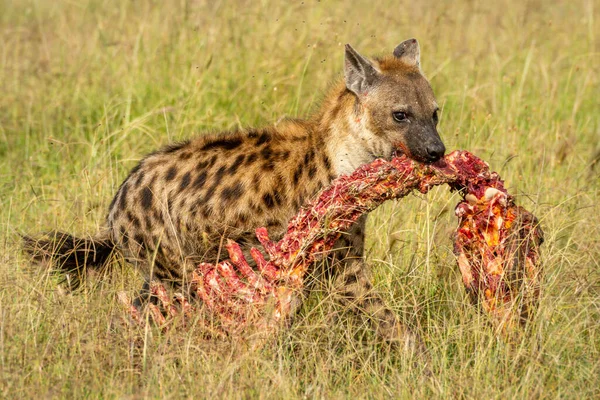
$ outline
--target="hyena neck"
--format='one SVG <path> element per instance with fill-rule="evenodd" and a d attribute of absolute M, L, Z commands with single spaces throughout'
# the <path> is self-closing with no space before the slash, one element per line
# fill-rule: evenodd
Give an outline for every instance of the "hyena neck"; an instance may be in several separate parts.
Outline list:
<path fill-rule="evenodd" d="M 362 165 L 371 162 L 376 158 L 369 149 L 370 145 L 367 140 L 367 130 L 365 118 L 363 117 L 355 96 L 347 89 L 343 82 L 334 86 L 325 99 L 315 118 L 317 122 L 319 133 L 323 135 L 325 148 L 331 161 L 333 172 L 336 176 L 349 174 Z"/>

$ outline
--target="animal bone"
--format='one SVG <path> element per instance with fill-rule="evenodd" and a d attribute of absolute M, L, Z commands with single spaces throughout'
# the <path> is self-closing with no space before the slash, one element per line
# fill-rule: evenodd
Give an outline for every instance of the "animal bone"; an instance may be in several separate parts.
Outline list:
<path fill-rule="evenodd" d="M 497 173 L 489 171 L 488 164 L 466 151 L 455 151 L 434 164 L 420 164 L 403 155 L 388 161 L 379 159 L 361 167 L 350 175 L 337 178 L 290 221 L 286 233 L 280 241 L 272 243 L 265 228 L 258 228 L 255 233 L 264 250 L 250 249 L 257 272 L 251 267 L 238 244 L 229 240 L 225 246 L 230 259 L 215 264 L 203 263 L 191 275 L 191 290 L 221 322 L 222 333 L 229 334 L 254 331 L 268 334 L 284 324 L 298 305 L 307 271 L 311 264 L 323 258 L 341 235 L 362 215 L 371 211 L 387 200 L 401 198 L 416 190 L 426 194 L 433 186 L 448 184 L 452 190 L 460 190 L 464 199 L 455 207 L 459 225 L 455 235 L 454 249 L 466 289 L 475 303 L 480 305 L 503 331 L 517 322 L 524 322 L 537 303 L 540 277 L 539 249 L 543 234 L 535 217 L 523 208 L 515 205 Z M 198 311 L 181 293 L 171 298 L 162 284 L 154 282 L 150 290 L 160 305 L 148 304 L 153 320 L 162 326 L 176 315 L 192 315 Z M 121 294 L 120 299 L 128 308 L 133 319 L 141 323 L 140 312 L 125 295 Z"/>

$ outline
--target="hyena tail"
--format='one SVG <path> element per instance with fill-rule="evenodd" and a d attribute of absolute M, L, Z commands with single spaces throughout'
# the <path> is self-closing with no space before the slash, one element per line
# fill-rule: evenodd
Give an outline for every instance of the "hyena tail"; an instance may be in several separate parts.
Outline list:
<path fill-rule="evenodd" d="M 62 280 L 73 290 L 77 289 L 85 280 L 91 269 L 102 273 L 110 267 L 111 256 L 115 250 L 115 243 L 107 236 L 100 235 L 96 237 L 84 238 L 79 238 L 63 232 L 54 231 L 43 235 L 38 238 L 22 235 L 24 253 L 30 255 L 33 261 L 46 264 L 65 279 Z"/>

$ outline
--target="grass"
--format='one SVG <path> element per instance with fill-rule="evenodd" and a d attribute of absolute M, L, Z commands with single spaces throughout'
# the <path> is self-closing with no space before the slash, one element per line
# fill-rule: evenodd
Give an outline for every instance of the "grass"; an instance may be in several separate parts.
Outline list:
<path fill-rule="evenodd" d="M 451 2 L 297 1 L 200 1 L 0 0 L 0 389 L 0 397 L 133 398 L 225 397 L 238 398 L 600 398 L 600 171 L 600 105 L 600 10 L 593 0 L 547 2 L 536 0 L 500 0 L 493 4 L 461 0 Z M 543 297 L 538 312 L 522 341 L 511 347 L 496 338 L 484 317 L 468 303 L 452 253 L 450 235 L 456 223 L 452 210 L 457 199 L 444 189 L 383 206 L 369 218 L 368 256 L 379 288 L 391 305 L 423 336 L 431 355 L 432 379 L 423 377 L 423 365 L 409 355 L 376 343 L 357 321 L 343 318 L 333 325 L 327 316 L 332 307 L 324 293 L 311 296 L 293 327 L 261 350 L 246 352 L 237 343 L 204 343 L 194 331 L 180 335 L 151 332 L 141 336 L 117 323 L 116 291 L 135 288 L 139 278 L 129 270 L 115 275 L 112 281 L 76 295 L 65 294 L 53 279 L 20 254 L 16 234 L 57 228 L 80 234 L 95 232 L 102 224 L 112 195 L 135 161 L 161 145 L 203 132 L 266 124 L 285 116 L 306 115 L 314 110 L 330 82 L 341 73 L 344 42 L 367 54 L 389 52 L 402 40 L 415 36 L 421 43 L 422 65 L 443 108 L 440 127 L 447 149 L 466 148 L 488 161 L 503 177 L 519 202 L 541 218 L 546 237 L 543 254 L 545 272 Z"/>

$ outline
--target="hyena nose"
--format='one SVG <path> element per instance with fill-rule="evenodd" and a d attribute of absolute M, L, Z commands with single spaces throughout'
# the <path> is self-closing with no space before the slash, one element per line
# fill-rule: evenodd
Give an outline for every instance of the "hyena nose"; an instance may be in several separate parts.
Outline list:
<path fill-rule="evenodd" d="M 434 162 L 438 160 L 444 156 L 446 149 L 444 145 L 441 141 L 430 144 L 428 145 L 427 145 L 426 149 L 428 158 L 430 162 Z"/>

